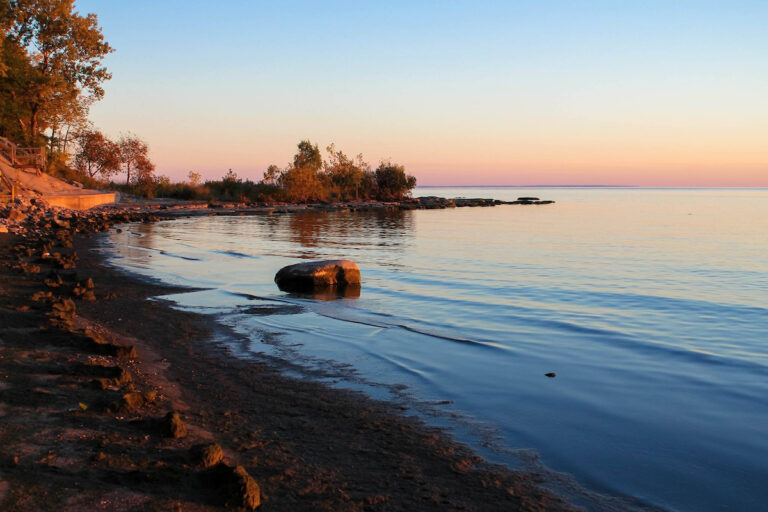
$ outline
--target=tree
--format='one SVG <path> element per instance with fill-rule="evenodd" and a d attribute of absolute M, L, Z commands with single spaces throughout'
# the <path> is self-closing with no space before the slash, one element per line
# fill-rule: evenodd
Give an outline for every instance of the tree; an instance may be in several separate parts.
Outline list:
<path fill-rule="evenodd" d="M 158 186 L 167 185 L 170 181 L 168 178 L 163 176 L 156 178 L 154 174 L 155 166 L 146 156 L 140 156 L 137 160 L 131 179 L 131 185 L 141 194 L 149 198 L 154 197 Z"/>
<path fill-rule="evenodd" d="M 122 135 L 118 141 L 120 149 L 120 161 L 123 166 L 126 173 L 126 183 L 131 183 L 132 174 L 138 173 L 140 167 L 146 169 L 149 163 L 151 165 L 148 155 L 149 149 L 147 144 L 137 136 L 131 133 Z"/>
<path fill-rule="evenodd" d="M 2 39 L 0 39 L 0 77 L 4 77 L 7 70 L 7 66 L 4 55 L 5 51 L 4 46 L 5 48 L 6 35 L 9 31 L 12 25 L 12 16 L 10 2 L 7 0 L 0 0 L 0 34 L 2 34 Z"/>
<path fill-rule="evenodd" d="M 78 133 L 88 128 L 89 122 L 87 118 L 90 106 L 93 102 L 93 98 L 89 97 L 84 97 L 79 101 L 61 105 L 61 106 L 50 119 L 50 134 L 48 138 L 49 151 L 53 154 L 67 155 L 72 140 L 75 139 Z"/>
<path fill-rule="evenodd" d="M 95 14 L 82 16 L 75 11 L 74 0 L 0 0 L 5 7 L 3 11 L 3 51 L 5 71 L 0 92 L 3 101 L 12 103 L 21 138 L 27 145 L 39 144 L 41 132 L 62 123 L 56 116 L 64 116 L 68 122 L 74 117 L 82 116 L 91 101 L 100 99 L 103 95 L 102 83 L 112 77 L 102 65 L 102 59 L 113 50 L 104 40 Z"/>
<path fill-rule="evenodd" d="M 141 186 L 147 186 L 154 183 L 154 176 L 155 166 L 147 156 L 143 155 L 136 159 L 131 183 Z"/>
<path fill-rule="evenodd" d="M 19 117 L 24 117 L 27 112 L 26 106 L 19 98 L 19 90 L 23 88 L 25 84 L 31 83 L 34 78 L 34 71 L 25 51 L 12 43 L 7 37 L 2 37 L 4 71 L 0 79 L 0 135 L 22 143 L 25 139 L 25 134 L 19 121 Z"/>
<path fill-rule="evenodd" d="M 317 145 L 313 145 L 309 140 L 301 140 L 297 146 L 299 151 L 295 154 L 293 164 L 294 168 L 307 168 L 316 172 L 320 170 L 323 164 L 322 157 Z"/>
<path fill-rule="evenodd" d="M 200 184 L 202 178 L 201 174 L 193 171 L 189 171 L 188 176 L 188 181 L 191 186 L 195 187 Z"/>
<path fill-rule="evenodd" d="M 279 175 L 278 183 L 284 190 L 288 199 L 297 202 L 303 202 L 325 198 L 325 192 L 322 179 L 319 173 L 323 166 L 322 157 L 318 147 L 307 140 L 301 140 L 297 146 L 298 150 L 293 159 L 293 166 Z"/>
<path fill-rule="evenodd" d="M 276 165 L 272 164 L 266 169 L 264 173 L 262 182 L 266 184 L 273 185 L 277 183 L 283 171 Z"/>
<path fill-rule="evenodd" d="M 376 175 L 374 171 L 370 169 L 366 169 L 363 174 L 361 185 L 361 196 L 368 199 L 373 198 L 379 197 L 377 184 L 376 179 Z"/>
<path fill-rule="evenodd" d="M 317 172 L 309 167 L 292 167 L 284 172 L 280 177 L 278 183 L 284 190 L 288 200 L 295 202 L 305 202 L 323 198 L 323 184 Z"/>
<path fill-rule="evenodd" d="M 239 183 L 242 181 L 234 171 L 230 168 L 229 168 L 227 172 L 222 178 L 222 181 L 226 183 Z"/>
<path fill-rule="evenodd" d="M 119 171 L 121 162 L 121 152 L 118 144 L 110 140 L 101 132 L 97 130 L 85 130 L 78 135 L 78 143 L 79 149 L 75 156 L 75 165 L 82 172 L 92 178 L 98 175 L 103 179 L 107 179 Z"/>
<path fill-rule="evenodd" d="M 386 161 L 382 161 L 375 172 L 376 182 L 379 194 L 382 199 L 401 199 L 410 192 L 410 190 L 416 186 L 416 178 L 410 175 L 406 175 L 404 166 Z"/>
<path fill-rule="evenodd" d="M 334 144 L 330 144 L 326 149 L 329 154 L 329 160 L 325 165 L 325 169 L 333 189 L 333 193 L 341 200 L 359 199 L 361 195 L 361 189 L 364 178 L 364 172 L 369 169 L 369 165 L 363 160 L 363 154 L 358 154 L 355 160 L 348 157 L 341 151 L 337 151 Z"/>

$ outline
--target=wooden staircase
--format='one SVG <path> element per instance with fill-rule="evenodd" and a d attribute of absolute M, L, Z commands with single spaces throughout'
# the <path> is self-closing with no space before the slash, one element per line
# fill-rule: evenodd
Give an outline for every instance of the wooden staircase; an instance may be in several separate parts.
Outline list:
<path fill-rule="evenodd" d="M 0 137 L 0 158 L 4 159 L 12 166 L 18 169 L 25 170 L 32 169 L 39 175 L 45 168 L 45 149 L 42 147 L 37 148 L 27 147 L 19 147 L 14 143 L 4 137 Z"/>

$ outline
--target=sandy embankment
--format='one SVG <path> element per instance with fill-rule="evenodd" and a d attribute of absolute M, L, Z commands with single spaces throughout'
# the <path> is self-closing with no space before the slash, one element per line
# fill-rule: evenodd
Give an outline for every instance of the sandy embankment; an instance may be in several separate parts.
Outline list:
<path fill-rule="evenodd" d="M 38 212 L 23 236 L 0 234 L 0 414 L 0 508 L 5 511 L 54 510 L 164 510 L 205 511 L 252 504 L 255 490 L 245 471 L 258 483 L 262 510 L 388 510 L 499 510 L 554 511 L 572 508 L 536 485 L 537 477 L 491 467 L 442 432 L 392 411 L 390 406 L 354 393 L 287 377 L 265 362 L 240 360 L 229 356 L 225 348 L 210 338 L 222 328 L 197 315 L 177 311 L 151 298 L 174 290 L 140 281 L 103 266 L 86 233 L 107 229 L 115 222 L 148 219 L 146 214 L 112 211 L 106 215 Z M 200 445 L 216 442 L 222 449 L 223 463 L 206 468 Z M 177 438 L 179 424 L 165 419 L 172 410 L 178 412 L 187 433 Z M 209 449 L 207 463 L 218 462 L 217 449 Z"/>

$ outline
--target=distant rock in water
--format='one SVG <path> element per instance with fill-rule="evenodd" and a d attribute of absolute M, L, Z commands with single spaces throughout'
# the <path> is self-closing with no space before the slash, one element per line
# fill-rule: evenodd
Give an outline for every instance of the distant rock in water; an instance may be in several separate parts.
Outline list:
<path fill-rule="evenodd" d="M 317 288 L 340 287 L 359 287 L 361 280 L 359 268 L 354 262 L 347 260 L 326 260 L 300 263 L 288 266 L 279 270 L 274 279 L 280 289 L 284 291 L 309 291 Z"/>
<path fill-rule="evenodd" d="M 518 205 L 544 205 L 556 203 L 552 200 L 540 200 L 534 197 L 520 197 L 515 201 L 510 201 L 503 204 Z"/>

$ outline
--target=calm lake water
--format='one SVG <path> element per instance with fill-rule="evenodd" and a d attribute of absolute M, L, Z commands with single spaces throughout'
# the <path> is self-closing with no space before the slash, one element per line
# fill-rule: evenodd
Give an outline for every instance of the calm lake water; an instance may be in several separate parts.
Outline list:
<path fill-rule="evenodd" d="M 135 226 L 110 236 L 104 246 L 120 266 L 169 282 L 209 289 L 170 297 L 178 305 L 214 315 L 241 334 L 238 354 L 261 353 L 294 361 L 339 386 L 363 389 L 374 395 L 399 400 L 431 422 L 447 426 L 491 461 L 549 472 L 549 485 L 591 510 L 640 510 L 652 507 L 682 511 L 766 510 L 768 502 L 768 189 L 558 189 L 473 188 L 469 189 L 419 189 L 415 195 L 509 198 L 530 195 L 558 201 L 555 205 L 357 213 L 319 213 L 241 217 L 205 217 Z M 360 296 L 341 299 L 294 297 L 278 291 L 272 280 L 279 267 L 306 259 L 348 258 L 359 263 L 364 280 Z"/>

